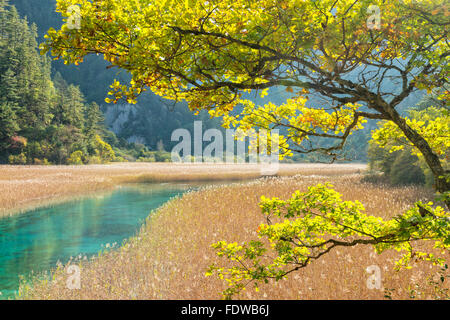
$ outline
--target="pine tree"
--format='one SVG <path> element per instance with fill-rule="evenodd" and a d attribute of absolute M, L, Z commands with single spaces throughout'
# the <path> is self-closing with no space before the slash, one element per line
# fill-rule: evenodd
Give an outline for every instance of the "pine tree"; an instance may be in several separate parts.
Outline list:
<path fill-rule="evenodd" d="M 85 106 L 84 114 L 85 116 L 85 122 L 84 133 L 86 141 L 87 150 L 89 154 L 94 154 L 96 146 L 96 135 L 100 133 L 100 132 L 104 127 L 104 118 L 102 113 L 97 103 L 94 102 Z"/>
<path fill-rule="evenodd" d="M 21 129 L 44 127 L 48 124 L 51 117 L 49 110 L 54 91 L 50 77 L 50 63 L 46 57 L 41 57 L 37 51 L 36 32 L 36 25 L 29 27 L 26 19 L 21 19 L 17 11 L 14 6 L 4 6 L 0 15 L 0 33 L 3 39 L 0 48 L 0 72 L 2 76 L 0 84 L 3 100 L 11 101 L 17 104 L 17 108 L 16 112 Z"/>
<path fill-rule="evenodd" d="M 3 102 L 19 103 L 20 98 L 19 97 L 19 91 L 17 79 L 15 74 L 11 68 L 9 68 L 1 74 L 0 79 L 0 101 Z"/>
<path fill-rule="evenodd" d="M 11 137 L 14 136 L 19 129 L 17 122 L 17 118 L 14 111 L 14 106 L 12 103 L 4 102 L 0 102 L 0 153 L 5 155 L 11 144 Z"/>
<path fill-rule="evenodd" d="M 53 116 L 53 123 L 73 126 L 80 129 L 84 128 L 84 97 L 78 87 L 73 85 L 69 85 L 62 77 L 60 73 L 57 73 L 54 78 L 54 85 L 56 92 L 56 103 L 52 110 Z"/>

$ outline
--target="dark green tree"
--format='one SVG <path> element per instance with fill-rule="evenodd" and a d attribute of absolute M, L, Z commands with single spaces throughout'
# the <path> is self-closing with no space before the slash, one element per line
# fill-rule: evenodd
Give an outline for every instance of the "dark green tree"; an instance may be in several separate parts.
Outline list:
<path fill-rule="evenodd" d="M 93 102 L 92 104 L 86 105 L 84 109 L 85 123 L 84 130 L 83 132 L 85 137 L 87 150 L 88 154 L 94 154 L 96 145 L 95 140 L 95 136 L 100 133 L 101 130 L 104 129 L 104 119 L 103 114 L 100 109 L 97 103 Z"/>
<path fill-rule="evenodd" d="M 37 51 L 36 32 L 36 26 L 29 27 L 26 19 L 21 19 L 15 7 L 8 6 L 4 0 L 1 4 L 2 9 L 0 13 L 0 30 L 3 40 L 0 44 L 0 90 L 2 99 L 15 103 L 17 106 L 16 113 L 21 129 L 43 127 L 48 124 L 51 118 L 50 109 L 52 97 L 54 90 L 50 77 L 50 64 L 48 58 L 39 55 Z"/>
<path fill-rule="evenodd" d="M 77 86 L 67 84 L 67 82 L 63 79 L 59 73 L 57 73 L 54 79 L 54 84 L 57 92 L 56 97 L 56 103 L 53 110 L 53 123 L 73 126 L 82 129 L 84 125 L 84 113 L 85 101 L 83 94 Z"/>
<path fill-rule="evenodd" d="M 17 118 L 14 111 L 15 106 L 11 103 L 7 102 L 0 102 L 0 155 L 6 154 L 6 150 L 10 149 L 11 143 L 11 138 L 19 129 L 17 122 Z"/>
<path fill-rule="evenodd" d="M 418 164 L 419 160 L 417 156 L 411 154 L 411 150 L 403 150 L 399 152 L 393 163 L 391 168 L 390 181 L 393 185 L 423 184 L 425 183 L 425 176 L 423 171 Z"/>

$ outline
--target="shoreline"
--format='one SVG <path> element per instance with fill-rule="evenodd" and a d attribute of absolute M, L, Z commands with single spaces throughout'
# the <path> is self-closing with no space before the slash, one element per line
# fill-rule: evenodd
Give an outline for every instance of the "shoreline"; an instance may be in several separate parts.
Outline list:
<path fill-rule="evenodd" d="M 118 185 L 133 183 L 197 182 L 238 181 L 261 178 L 260 166 L 253 164 L 231 164 L 159 163 L 114 163 L 116 164 L 79 166 L 22 166 L 0 165 L 0 218 L 22 213 L 44 207 L 85 197 L 94 192 L 113 190 Z M 277 176 L 293 176 L 299 174 L 317 174 L 319 170 L 325 174 L 330 174 L 338 168 L 343 172 L 355 173 L 366 169 L 366 164 L 281 164 Z"/>

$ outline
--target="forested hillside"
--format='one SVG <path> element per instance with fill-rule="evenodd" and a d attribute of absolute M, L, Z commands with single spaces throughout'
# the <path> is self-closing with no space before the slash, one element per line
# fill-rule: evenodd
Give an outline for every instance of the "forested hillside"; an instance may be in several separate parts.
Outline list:
<path fill-rule="evenodd" d="M 117 159 L 114 151 L 108 142 L 119 142 L 113 133 L 106 130 L 103 124 L 103 114 L 95 102 L 87 103 L 85 97 L 77 86 L 68 83 L 59 72 L 51 74 L 51 62 L 48 57 L 39 55 L 36 41 L 37 29 L 34 24 L 30 26 L 27 20 L 20 17 L 14 6 L 10 6 L 4 1 L 0 1 L 0 154 L 0 163 L 27 164 L 101 163 Z M 123 147 L 128 148 L 130 144 L 124 143 Z M 122 151 L 117 148 L 118 154 Z"/>

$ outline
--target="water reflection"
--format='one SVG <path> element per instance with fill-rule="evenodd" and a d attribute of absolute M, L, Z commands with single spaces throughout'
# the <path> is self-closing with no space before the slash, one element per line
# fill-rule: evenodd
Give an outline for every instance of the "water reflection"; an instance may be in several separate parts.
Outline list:
<path fill-rule="evenodd" d="M 160 206 L 174 196 L 179 195 L 193 187 L 191 184 L 164 184 L 131 185 L 119 187 L 112 192 L 96 195 L 91 197 L 54 206 L 35 210 L 22 214 L 0 219 L 0 286 L 1 298 L 11 297 L 17 289 L 19 281 L 19 275 L 28 275 L 31 270 L 38 272 L 51 269 L 56 266 L 57 261 L 66 262 L 69 258 L 80 254 L 90 256 L 98 253 L 104 244 L 116 242 L 120 244 L 125 239 L 133 235 L 137 232 L 150 211 Z"/>

